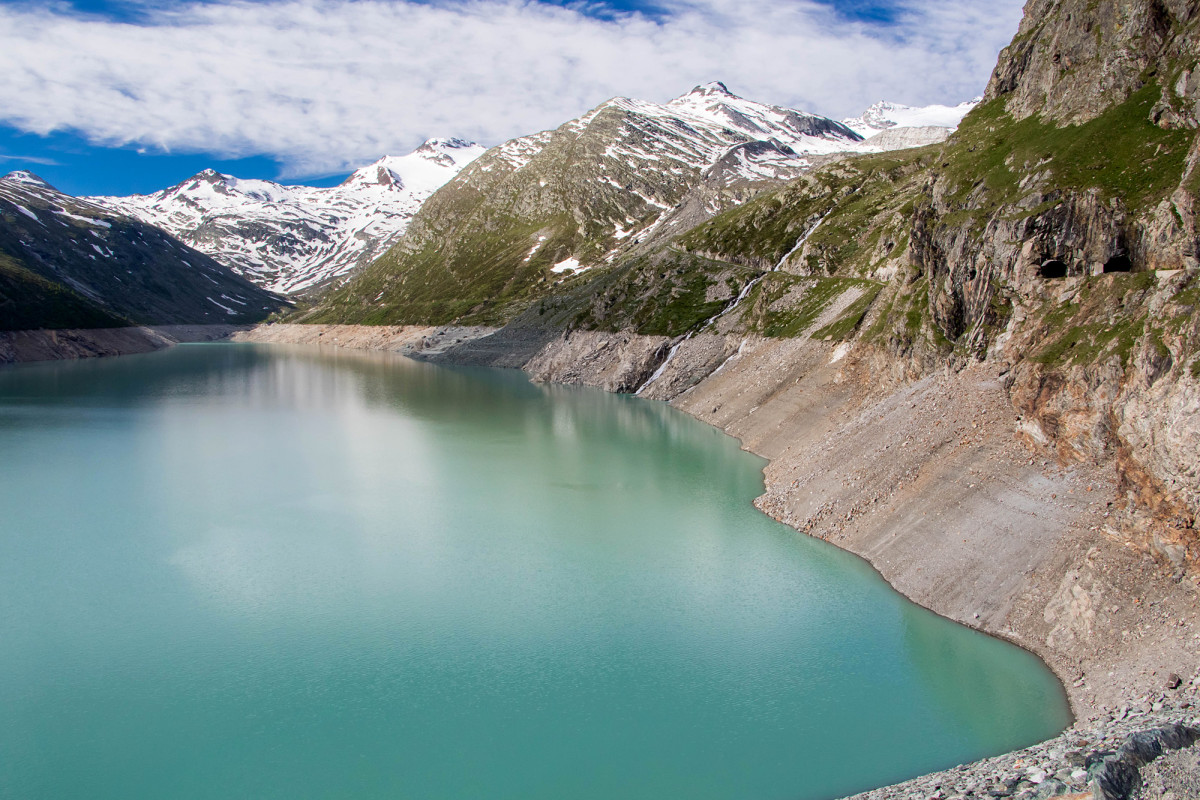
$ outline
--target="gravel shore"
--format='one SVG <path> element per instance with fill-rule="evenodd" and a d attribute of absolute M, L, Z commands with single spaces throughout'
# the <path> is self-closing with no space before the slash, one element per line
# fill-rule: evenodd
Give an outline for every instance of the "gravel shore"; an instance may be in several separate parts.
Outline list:
<path fill-rule="evenodd" d="M 1200 679 L 1194 679 L 1175 689 L 1140 697 L 1122 707 L 1076 723 L 1059 736 L 1035 746 L 853 796 L 853 800 L 968 800 L 972 798 L 1013 798 L 1017 800 L 1040 800 L 1058 797 L 1103 800 L 1190 800 L 1200 797 L 1200 749 L 1195 742 L 1200 739 Z M 1154 756 L 1156 745 L 1163 753 L 1142 764 L 1146 756 Z"/>

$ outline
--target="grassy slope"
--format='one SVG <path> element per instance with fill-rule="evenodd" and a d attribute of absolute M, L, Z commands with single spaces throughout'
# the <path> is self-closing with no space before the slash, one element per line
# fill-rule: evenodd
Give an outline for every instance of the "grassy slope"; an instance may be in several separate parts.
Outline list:
<path fill-rule="evenodd" d="M 1132 213 L 1143 211 L 1163 198 L 1179 185 L 1194 132 L 1183 130 L 1164 130 L 1150 122 L 1150 113 L 1162 90 L 1153 81 L 1122 103 L 1083 125 L 1056 127 L 1032 117 L 1017 122 L 1004 112 L 1004 100 L 999 98 L 977 108 L 967 117 L 941 159 L 943 179 L 951 188 L 946 200 L 961 206 L 964 214 L 979 222 L 996 213 L 1035 214 L 1040 208 L 1022 212 L 1008 207 L 1022 199 L 1022 179 L 1042 171 L 1049 172 L 1045 183 L 1059 193 L 1098 190 L 1105 199 L 1120 199 Z"/>
<path fill-rule="evenodd" d="M 1151 75 L 1148 83 L 1124 102 L 1083 124 L 1058 127 L 1032 117 L 1018 121 L 1004 112 L 1002 98 L 979 107 L 969 115 L 943 153 L 939 170 L 943 202 L 950 210 L 942 214 L 937 225 L 960 228 L 981 241 L 994 219 L 1017 220 L 1050 213 L 1070 196 L 1096 192 L 1102 202 L 1119 204 L 1134 225 L 1180 187 L 1185 175 L 1187 155 L 1195 137 L 1194 131 L 1162 129 L 1151 121 L 1151 111 L 1163 92 Z M 1044 347 L 1028 356 L 1050 370 L 1111 361 L 1126 366 L 1135 347 L 1147 336 L 1162 344 L 1164 319 L 1150 318 L 1145 304 L 1155 281 L 1153 273 L 1084 277 L 1078 299 L 1064 305 L 1046 300 L 1027 308 L 1028 325 L 1037 329 Z M 1001 282 L 992 304 L 1000 328 L 1017 300 L 1016 288 Z M 1028 200 L 1030 176 L 1039 176 L 1032 184 L 1043 201 L 1035 204 Z M 1195 352 L 1190 336 L 1176 339 L 1183 352 Z M 1171 307 L 1195 308 L 1185 292 Z M 1183 186 L 1194 195 L 1198 187 Z"/>
<path fill-rule="evenodd" d="M 772 268 L 819 219 L 821 223 L 809 240 L 807 271 L 829 274 L 869 271 L 871 264 L 858 258 L 863 250 L 874 252 L 880 240 L 891 242 L 888 254 L 901 252 L 906 244 L 904 228 L 921 175 L 938 153 L 936 146 L 891 153 L 850 158 L 798 179 L 782 189 L 756 198 L 697 227 L 679 239 L 682 245 L 694 251 L 718 254 L 720 258 Z"/>
<path fill-rule="evenodd" d="M 629 137 L 628 112 L 609 107 L 598 114 L 583 131 L 566 126 L 556 131 L 546 146 L 521 169 L 515 171 L 492 154 L 486 154 L 426 201 L 404 241 L 298 319 L 305 322 L 350 322 L 368 324 L 500 323 L 512 318 L 548 292 L 556 278 L 548 269 L 570 255 L 592 264 L 617 245 L 616 230 L 641 227 L 661 211 L 641 196 L 658 197 L 668 204 L 678 201 L 700 175 L 679 163 L 679 173 L 652 174 L 605 155 L 610 143 Z"/>

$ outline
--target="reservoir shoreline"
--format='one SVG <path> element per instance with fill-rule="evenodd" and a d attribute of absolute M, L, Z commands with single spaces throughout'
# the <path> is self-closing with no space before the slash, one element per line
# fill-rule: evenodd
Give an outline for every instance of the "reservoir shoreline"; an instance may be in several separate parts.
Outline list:
<path fill-rule="evenodd" d="M 936 783 L 944 797 L 966 794 L 970 786 L 1011 782 L 1013 797 L 1037 783 L 1024 778 L 1029 764 L 1062 759 L 1075 745 L 1093 747 L 1135 730 L 1181 721 L 1195 726 L 1196 588 L 1188 577 L 1177 581 L 1148 556 L 1129 547 L 1113 529 L 1108 510 L 1117 487 L 1110 468 L 1060 465 L 1029 450 L 1013 435 L 1017 420 L 993 366 L 985 363 L 913 380 L 878 381 L 879 364 L 821 341 L 699 338 L 664 364 L 662 337 L 585 333 L 558 335 L 482 351 L 478 343 L 494 329 L 466 328 L 267 325 L 248 330 L 149 332 L 132 337 L 148 343 L 145 351 L 118 345 L 79 347 L 80 332 L 49 332 L 41 339 L 9 333 L 0 342 L 0 360 L 8 361 L 146 352 L 179 341 L 204 341 L 228 337 L 236 341 L 307 344 L 396 352 L 435 362 L 519 366 L 539 381 L 585 384 L 662 400 L 736 437 L 744 448 L 767 459 L 764 493 L 754 504 L 767 515 L 864 558 L 899 593 L 936 613 L 1021 646 L 1041 657 L 1063 684 L 1077 721 L 1063 735 L 1033 748 L 942 773 Z M 932 795 L 926 778 L 865 794 L 872 799 Z M 4 342 L 38 340 L 34 358 L 5 358 Z M 1081 783 L 1059 768 L 1064 791 Z M 1167 688 L 1180 675 L 1179 689 Z"/>

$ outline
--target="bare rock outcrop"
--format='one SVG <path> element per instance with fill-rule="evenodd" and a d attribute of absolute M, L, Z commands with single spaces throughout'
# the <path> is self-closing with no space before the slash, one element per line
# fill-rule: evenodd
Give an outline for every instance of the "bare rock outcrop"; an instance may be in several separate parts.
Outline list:
<path fill-rule="evenodd" d="M 1194 36 L 1197 8 L 1191 0 L 1129 0 L 1097 3 L 1090 0 L 1029 0 L 1017 37 L 1002 53 L 985 94 L 985 101 L 1006 96 L 1008 111 L 1019 119 L 1038 114 L 1061 123 L 1078 123 L 1093 119 L 1112 104 L 1120 103 L 1145 85 L 1148 72 L 1171 72 L 1180 58 L 1196 54 L 1197 42 Z M 1172 88 L 1182 97 L 1180 121 L 1194 128 L 1198 85 L 1190 71 Z"/>

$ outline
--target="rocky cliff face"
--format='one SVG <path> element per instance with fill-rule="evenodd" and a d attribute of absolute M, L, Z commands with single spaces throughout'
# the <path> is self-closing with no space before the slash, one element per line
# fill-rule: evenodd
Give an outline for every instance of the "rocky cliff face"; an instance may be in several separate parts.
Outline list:
<path fill-rule="evenodd" d="M 1005 98 L 1008 112 L 1018 120 L 1037 115 L 1057 123 L 1078 124 L 1093 119 L 1112 106 L 1120 104 L 1152 82 L 1160 86 L 1163 103 L 1154 120 L 1195 128 L 1199 84 L 1194 75 L 1199 42 L 1196 37 L 1197 7 L 1189 0 L 1125 0 L 1121 2 L 1095 2 L 1091 0 L 1029 0 L 1017 37 L 1002 53 L 984 99 Z M 1168 108 L 1175 110 L 1171 115 L 1162 113 Z"/>
<path fill-rule="evenodd" d="M 1191 78 L 1195 63 L 1196 13 L 1193 4 L 1162 2 L 1030 2 L 1019 35 L 1001 57 L 984 101 L 942 153 L 912 215 L 911 273 L 929 282 L 928 314 L 940 333 L 955 347 L 1011 366 L 1006 380 L 1015 406 L 1022 413 L 1021 434 L 1033 445 L 1049 448 L 1063 461 L 1114 462 L 1125 490 L 1126 537 L 1179 568 L 1200 557 L 1196 528 L 1200 483 L 1193 454 L 1200 439 L 1190 415 L 1200 401 L 1200 328 L 1196 313 L 1198 230 L 1195 214 L 1197 144 Z"/>

